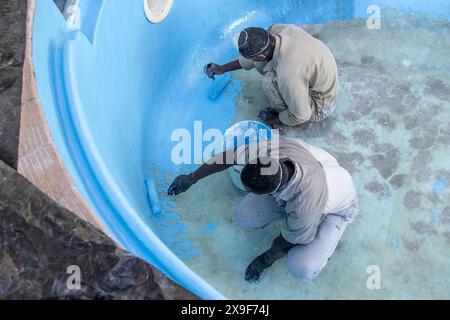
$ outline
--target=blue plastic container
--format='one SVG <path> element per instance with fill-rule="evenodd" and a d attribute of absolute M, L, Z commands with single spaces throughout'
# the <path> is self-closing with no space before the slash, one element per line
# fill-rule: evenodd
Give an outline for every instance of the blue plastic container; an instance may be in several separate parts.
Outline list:
<path fill-rule="evenodd" d="M 256 121 L 242 121 L 234 125 L 226 131 L 223 142 L 224 151 L 232 148 L 236 149 L 243 145 L 270 140 L 272 139 L 272 130 L 266 125 Z M 235 165 L 229 169 L 229 174 L 232 182 L 239 190 L 247 192 L 241 181 L 240 176 L 243 166 L 241 165 Z"/>

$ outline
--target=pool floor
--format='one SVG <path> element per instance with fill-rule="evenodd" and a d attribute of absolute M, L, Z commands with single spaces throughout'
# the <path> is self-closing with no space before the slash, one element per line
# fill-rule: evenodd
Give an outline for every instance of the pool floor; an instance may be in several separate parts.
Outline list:
<path fill-rule="evenodd" d="M 330 262 L 315 281 L 299 282 L 288 274 L 284 260 L 279 261 L 267 271 L 259 284 L 250 284 L 244 281 L 245 269 L 252 259 L 270 247 L 271 242 L 280 231 L 276 224 L 259 231 L 246 231 L 239 228 L 233 216 L 234 209 L 244 194 L 233 187 L 226 173 L 218 174 L 198 183 L 188 192 L 177 197 L 175 211 L 187 228 L 186 238 L 196 250 L 186 262 L 193 270 L 206 279 L 228 298 L 243 299 L 450 299 L 450 277 L 446 274 L 450 268 L 449 250 L 450 240 L 450 167 L 448 158 L 450 149 L 450 28 L 449 22 L 426 19 L 422 16 L 387 10 L 383 13 L 382 30 L 367 30 L 365 20 L 343 21 L 311 26 L 310 31 L 328 45 L 334 53 L 339 65 L 341 89 L 336 113 L 329 119 L 306 131 L 288 130 L 285 136 L 302 138 L 307 142 L 324 148 L 336 156 L 342 165 L 352 173 L 360 198 L 361 213 L 348 229 Z M 261 78 L 257 72 L 238 71 L 233 77 L 241 82 L 242 90 L 236 100 L 237 111 L 233 122 L 257 118 L 258 111 L 268 106 L 261 87 Z M 381 271 L 381 289 L 369 290 L 366 284 L 368 278 L 367 267 L 377 265 Z"/>

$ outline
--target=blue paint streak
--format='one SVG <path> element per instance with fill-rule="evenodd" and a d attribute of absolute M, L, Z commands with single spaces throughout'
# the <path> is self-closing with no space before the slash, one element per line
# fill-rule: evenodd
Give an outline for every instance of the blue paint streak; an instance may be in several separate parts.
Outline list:
<path fill-rule="evenodd" d="M 386 200 L 390 198 L 391 196 L 390 190 L 388 186 L 386 185 L 384 188 L 383 194 L 384 200 Z"/>
<path fill-rule="evenodd" d="M 440 215 L 441 215 L 440 211 L 437 210 L 432 213 L 432 218 L 433 222 L 438 223 L 440 223 Z"/>
<path fill-rule="evenodd" d="M 433 191 L 435 194 L 439 195 L 447 188 L 449 184 L 448 180 L 444 177 L 442 177 L 434 184 Z"/>
<path fill-rule="evenodd" d="M 396 238 L 392 237 L 391 242 L 391 246 L 394 248 L 398 248 L 398 240 Z"/>
<path fill-rule="evenodd" d="M 210 233 L 216 230 L 218 227 L 219 226 L 218 223 L 211 223 L 206 226 L 200 229 L 200 232 L 203 233 Z"/>

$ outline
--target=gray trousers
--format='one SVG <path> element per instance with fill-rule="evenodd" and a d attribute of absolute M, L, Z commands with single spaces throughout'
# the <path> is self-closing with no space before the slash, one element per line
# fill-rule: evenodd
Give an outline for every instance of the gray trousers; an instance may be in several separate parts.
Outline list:
<path fill-rule="evenodd" d="M 354 203 L 350 208 L 343 211 L 329 214 L 326 216 L 319 226 L 315 238 L 311 243 L 304 245 L 298 245 L 292 248 L 288 253 L 286 257 L 287 266 L 290 273 L 295 277 L 301 280 L 312 280 L 321 272 L 334 252 L 346 228 L 353 220 L 359 212 L 358 202 L 356 198 Z M 286 219 L 286 212 L 275 200 L 272 196 L 248 194 L 241 202 L 238 206 L 235 213 L 238 224 L 244 228 L 249 229 L 260 229 L 277 220 Z"/>

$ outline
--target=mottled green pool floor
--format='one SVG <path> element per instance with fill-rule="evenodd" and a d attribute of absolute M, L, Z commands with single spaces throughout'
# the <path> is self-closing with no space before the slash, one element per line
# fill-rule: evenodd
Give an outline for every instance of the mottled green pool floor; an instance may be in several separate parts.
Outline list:
<path fill-rule="evenodd" d="M 198 252 L 187 264 L 229 298 L 242 299 L 435 299 L 450 298 L 450 167 L 450 23 L 388 11 L 383 13 L 382 30 L 368 30 L 364 20 L 331 23 L 312 27 L 311 31 L 329 46 L 335 54 L 339 66 L 341 89 L 336 112 L 331 118 L 306 131 L 289 130 L 285 135 L 301 138 L 330 152 L 352 173 L 360 198 L 361 213 L 347 230 L 337 250 L 328 265 L 315 281 L 300 283 L 288 274 L 284 260 L 279 261 L 267 272 L 260 284 L 250 284 L 244 281 L 244 272 L 249 262 L 269 247 L 278 230 L 276 225 L 255 232 L 245 231 L 238 227 L 233 216 L 234 208 L 244 195 L 232 186 L 226 173 L 216 175 L 196 184 L 189 192 L 177 197 L 177 212 L 188 229 L 188 239 Z M 237 110 L 234 121 L 256 119 L 257 112 L 268 105 L 261 88 L 259 73 L 239 71 L 233 76 L 241 82 L 243 90 L 236 100 Z M 371 264 L 381 268 L 381 290 L 369 290 L 366 285 L 367 269 Z"/>

